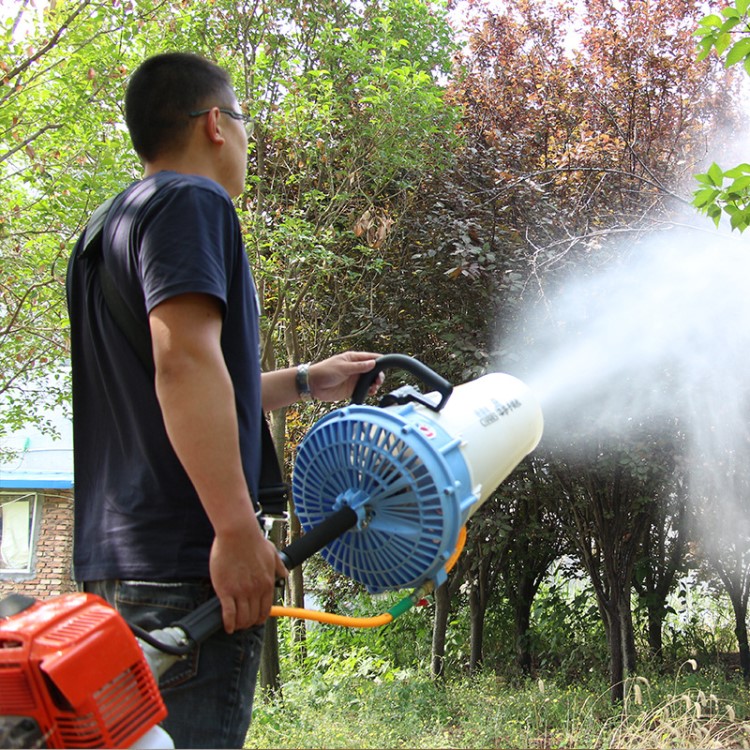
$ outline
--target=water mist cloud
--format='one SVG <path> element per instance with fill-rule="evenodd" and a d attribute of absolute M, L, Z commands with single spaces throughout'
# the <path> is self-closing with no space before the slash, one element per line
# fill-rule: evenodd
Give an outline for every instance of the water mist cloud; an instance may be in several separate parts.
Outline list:
<path fill-rule="evenodd" d="M 515 341 L 504 342 L 504 349 L 520 353 L 521 361 L 512 369 L 536 391 L 545 416 L 545 439 L 574 453 L 585 452 L 589 444 L 628 436 L 645 427 L 683 435 L 692 494 L 716 497 L 744 518 L 750 505 L 750 481 L 746 481 L 750 458 L 750 241 L 713 232 L 685 231 L 662 232 L 626 251 L 601 271 L 570 279 L 556 294 L 536 303 L 525 317 Z M 509 369 L 500 361 L 496 369 Z"/>
<path fill-rule="evenodd" d="M 622 424 L 657 414 L 691 417 L 711 392 L 726 400 L 740 396 L 750 375 L 750 244 L 724 241 L 712 233 L 664 233 L 628 251 L 599 273 L 571 279 L 557 294 L 529 311 L 521 330 L 524 343 L 510 343 L 505 347 L 521 353 L 520 368 L 547 410 L 596 412 L 601 426 Z"/>

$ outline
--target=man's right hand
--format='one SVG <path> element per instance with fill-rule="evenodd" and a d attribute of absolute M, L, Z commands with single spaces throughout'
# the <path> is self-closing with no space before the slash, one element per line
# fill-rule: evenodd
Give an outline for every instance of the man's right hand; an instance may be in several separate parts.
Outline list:
<path fill-rule="evenodd" d="M 238 528 L 217 535 L 212 546 L 210 561 L 210 573 L 213 586 L 221 603 L 224 627 L 227 633 L 265 623 L 273 603 L 275 585 L 278 579 L 287 577 L 288 573 L 275 546 L 265 538 L 254 515 L 248 528 Z"/>

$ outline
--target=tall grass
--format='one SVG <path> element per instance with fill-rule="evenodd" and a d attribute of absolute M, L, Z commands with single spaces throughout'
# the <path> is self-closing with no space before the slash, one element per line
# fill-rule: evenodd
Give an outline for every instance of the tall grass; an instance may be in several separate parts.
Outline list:
<path fill-rule="evenodd" d="M 425 674 L 404 670 L 383 671 L 379 674 L 318 674 L 285 683 L 282 700 L 258 700 L 246 747 L 261 748 L 687 748 L 750 747 L 750 703 L 748 690 L 716 673 L 682 671 L 673 677 L 628 679 L 625 703 L 614 708 L 610 703 L 608 685 L 595 683 L 560 686 L 552 680 L 529 680 L 515 684 L 490 674 L 452 679 L 443 684 L 432 680 Z"/>
<path fill-rule="evenodd" d="M 513 634 L 502 602 L 489 614 L 485 624 L 485 672 L 468 676 L 468 624 L 464 609 L 457 612 L 448 629 L 447 681 L 435 681 L 428 675 L 432 621 L 431 608 L 416 609 L 385 628 L 362 630 L 310 625 L 304 654 L 295 649 L 288 620 L 279 622 L 283 696 L 273 699 L 258 695 L 247 748 L 750 748 L 750 693 L 739 676 L 719 668 L 718 654 L 733 644 L 724 627 L 706 627 L 708 619 L 697 610 L 666 632 L 665 657 L 658 670 L 627 679 L 623 704 L 612 706 L 607 678 L 606 644 L 590 601 L 580 592 L 572 601 L 562 600 L 556 588 L 537 598 L 539 628 L 534 636 L 536 678 L 521 679 L 513 666 Z M 392 603 L 388 596 L 350 598 L 348 606 L 358 615 L 371 615 L 388 609 Z M 700 663 L 680 654 L 700 655 Z"/>

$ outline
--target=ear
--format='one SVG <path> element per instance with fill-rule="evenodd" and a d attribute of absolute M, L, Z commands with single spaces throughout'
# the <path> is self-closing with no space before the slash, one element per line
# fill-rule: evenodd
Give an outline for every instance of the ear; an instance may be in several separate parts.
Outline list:
<path fill-rule="evenodd" d="M 219 145 L 223 145 L 225 141 L 220 114 L 218 106 L 210 109 L 205 118 L 204 131 L 206 136 L 210 142 Z"/>

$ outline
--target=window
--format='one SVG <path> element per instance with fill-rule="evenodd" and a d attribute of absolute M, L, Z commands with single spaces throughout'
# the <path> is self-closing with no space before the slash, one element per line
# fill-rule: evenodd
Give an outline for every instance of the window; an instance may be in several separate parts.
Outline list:
<path fill-rule="evenodd" d="M 27 573 L 31 572 L 33 553 L 34 532 L 38 505 L 38 496 L 34 493 L 21 494 L 17 493 L 0 493 L 0 575 L 11 573 Z"/>

